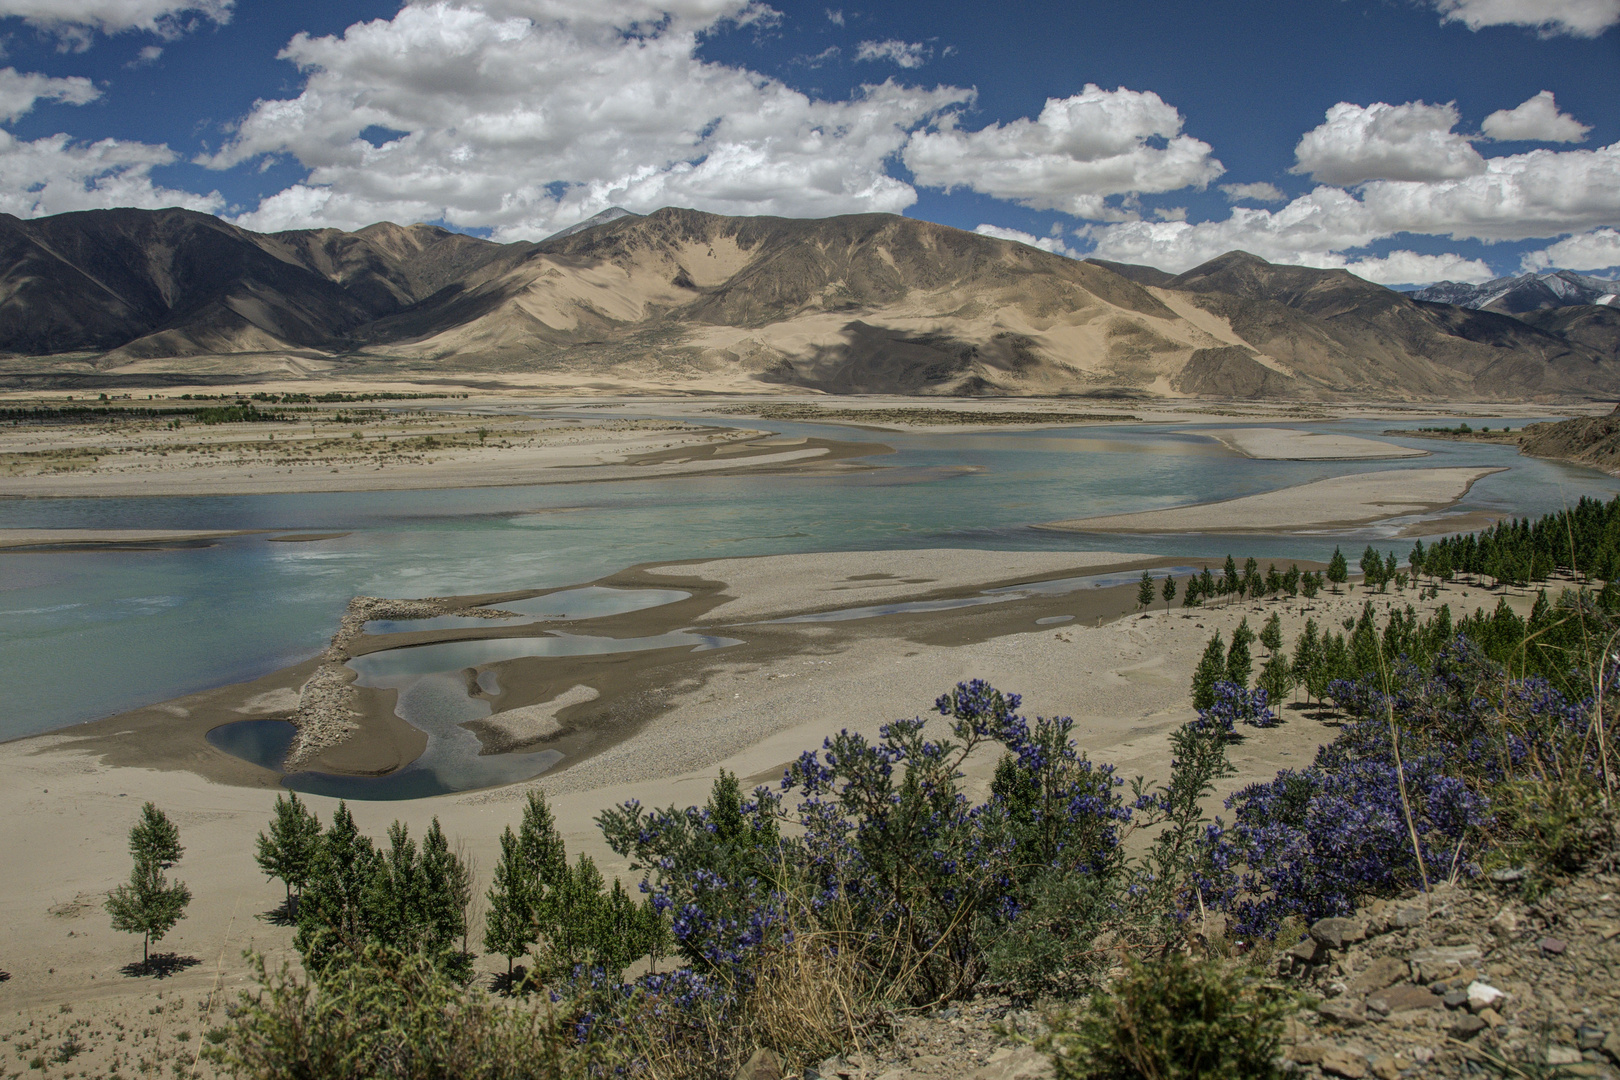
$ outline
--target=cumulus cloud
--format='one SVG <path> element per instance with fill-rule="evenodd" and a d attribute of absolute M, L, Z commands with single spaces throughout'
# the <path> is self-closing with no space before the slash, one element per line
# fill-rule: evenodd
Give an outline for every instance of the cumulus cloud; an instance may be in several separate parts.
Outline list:
<path fill-rule="evenodd" d="M 13 67 L 0 68 L 0 122 L 11 122 L 31 111 L 37 101 L 44 100 L 80 105 L 96 100 L 101 95 L 88 78 L 79 77 L 55 78 L 36 73 L 19 73 Z"/>
<path fill-rule="evenodd" d="M 889 61 L 904 69 L 914 69 L 923 66 L 933 51 L 922 43 L 907 42 L 895 39 L 888 39 L 883 41 L 863 41 L 858 44 L 856 55 L 856 61 Z"/>
<path fill-rule="evenodd" d="M 1559 112 L 1553 92 L 1544 90 L 1511 110 L 1499 110 L 1488 115 L 1482 125 L 1483 134 L 1490 138 L 1503 141 L 1530 141 L 1572 143 L 1584 141 L 1591 128 L 1568 114 Z"/>
<path fill-rule="evenodd" d="M 1620 266 L 1620 232 L 1613 228 L 1601 228 L 1590 232 L 1566 238 L 1545 248 L 1525 254 L 1521 261 L 1522 270 L 1541 271 L 1555 268 L 1582 271 L 1601 271 Z"/>
<path fill-rule="evenodd" d="M 1459 21 L 1475 32 L 1487 26 L 1510 25 L 1536 28 L 1543 36 L 1564 35 L 1593 38 L 1620 21 L 1620 0 L 1431 0 L 1432 4 L 1443 16 L 1443 21 Z"/>
<path fill-rule="evenodd" d="M 1357 260 L 1346 252 L 1407 233 L 1488 241 L 1518 241 L 1611 227 L 1620 220 L 1620 142 L 1597 150 L 1541 151 L 1484 159 L 1484 171 L 1463 178 L 1426 181 L 1373 180 L 1363 183 L 1355 193 L 1325 184 L 1277 209 L 1234 207 L 1225 220 L 1201 222 L 1130 222 L 1087 229 L 1100 257 L 1182 270 L 1233 249 L 1246 250 L 1273 261 L 1356 270 Z M 1367 273 L 1383 280 L 1421 281 L 1405 275 L 1419 269 L 1460 280 L 1483 271 L 1483 263 L 1454 256 L 1427 256 L 1417 263 L 1398 252 L 1379 261 L 1360 260 Z M 1450 269 L 1431 261 L 1436 258 L 1456 260 Z M 1580 246 L 1572 240 L 1568 253 L 1572 258 Z"/>
<path fill-rule="evenodd" d="M 1267 182 L 1220 184 L 1220 189 L 1230 201 L 1282 202 L 1286 200 L 1285 194 L 1274 185 Z"/>
<path fill-rule="evenodd" d="M 887 174 L 886 162 L 903 147 L 909 132 L 943 110 L 972 100 L 972 92 L 947 86 L 927 91 L 884 81 L 842 101 L 819 101 L 747 69 L 702 61 L 696 56 L 701 34 L 721 20 L 749 18 L 761 8 L 733 0 L 692 0 L 660 22 L 635 3 L 607 5 L 559 0 L 486 0 L 478 6 L 442 2 L 409 4 L 391 19 L 355 24 L 339 37 L 296 36 L 281 54 L 307 75 L 298 97 L 257 102 L 223 149 L 201 162 L 217 169 L 289 154 L 311 170 L 305 181 L 266 199 L 238 220 L 251 228 L 357 227 L 379 220 L 444 220 L 453 225 L 491 227 L 500 240 L 540 238 L 616 204 L 641 213 L 671 204 L 723 213 L 811 216 L 863 211 L 900 212 L 917 199 L 913 187 Z M 406 134 L 379 147 L 359 136 L 372 125 Z M 629 34 L 626 21 L 645 18 L 647 25 Z"/>
<path fill-rule="evenodd" d="M 207 196 L 165 188 L 151 181 L 151 169 L 174 162 L 175 154 L 166 147 L 109 138 L 88 144 L 73 144 L 65 133 L 25 142 L 0 129 L 0 211 L 27 218 L 74 211 L 120 207 L 158 208 L 176 206 L 214 213 L 224 209 L 224 201 L 216 191 Z"/>
<path fill-rule="evenodd" d="M 1485 162 L 1467 139 L 1452 130 L 1459 120 L 1454 104 L 1433 105 L 1419 101 L 1398 105 L 1376 103 L 1366 106 L 1342 102 L 1327 110 L 1325 122 L 1303 136 L 1295 149 L 1296 163 L 1292 172 L 1311 175 L 1317 182 L 1345 186 L 1370 180 L 1429 181 L 1466 177 L 1485 171 Z"/>
<path fill-rule="evenodd" d="M 1071 249 L 1058 237 L 1039 237 L 1023 231 L 981 223 L 973 231 L 978 234 L 1024 244 L 1051 253 L 1071 258 L 1079 258 L 1078 254 Z"/>
<path fill-rule="evenodd" d="M 1183 117 L 1156 94 L 1120 88 L 1109 92 L 1089 83 L 1080 95 L 1048 99 L 1038 117 L 963 131 L 954 113 L 943 115 L 930 130 L 917 131 L 907 143 L 902 159 L 921 185 L 949 189 L 961 187 L 1038 209 L 1057 210 L 1094 220 L 1122 220 L 1130 215 L 1104 201 L 1110 195 L 1165 192 L 1190 187 L 1201 189 L 1225 171 L 1209 144 L 1182 133 Z"/>
<path fill-rule="evenodd" d="M 32 26 L 57 36 L 66 47 L 81 50 L 88 47 L 95 32 L 111 34 L 137 30 L 156 34 L 166 39 L 174 39 L 205 21 L 223 25 L 231 19 L 234 0 L 0 0 L 0 18 L 17 17 Z"/>

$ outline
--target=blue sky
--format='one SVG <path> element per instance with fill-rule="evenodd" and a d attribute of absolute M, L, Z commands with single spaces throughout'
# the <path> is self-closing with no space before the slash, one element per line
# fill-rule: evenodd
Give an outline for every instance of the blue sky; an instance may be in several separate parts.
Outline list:
<path fill-rule="evenodd" d="M 698 0 L 440 0 L 430 3 L 231 0 L 0 0 L 0 210 L 26 217 L 110 206 L 188 205 L 263 230 L 425 220 L 503 240 L 536 239 L 613 204 L 641 212 L 672 204 L 737 214 L 897 213 L 1032 242 L 1051 250 L 1183 269 L 1236 246 L 1280 262 L 1343 267 L 1390 284 L 1473 278 L 1554 266 L 1606 273 L 1620 256 L 1620 0 L 1293 0 L 1285 3 L 1131 2 L 856 4 Z"/>

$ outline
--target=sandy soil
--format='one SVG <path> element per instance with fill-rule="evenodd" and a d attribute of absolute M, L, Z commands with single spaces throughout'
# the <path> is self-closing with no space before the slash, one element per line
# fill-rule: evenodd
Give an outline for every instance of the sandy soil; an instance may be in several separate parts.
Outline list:
<path fill-rule="evenodd" d="M 589 851 L 611 876 L 626 868 L 602 843 L 592 820 L 603 808 L 633 797 L 654 805 L 700 802 L 721 767 L 757 783 L 775 780 L 785 763 L 843 727 L 872 732 L 884 720 L 926 712 L 933 698 L 959 680 L 980 677 L 1024 694 L 1027 712 L 1073 714 L 1079 740 L 1093 758 L 1116 764 L 1124 774 L 1164 777 L 1168 733 L 1190 717 L 1187 677 L 1209 634 L 1280 610 L 1290 639 L 1304 622 L 1306 604 L 1278 601 L 1132 615 L 1134 586 L 939 613 L 766 629 L 785 635 L 774 646 L 689 655 L 654 682 L 662 708 L 632 736 L 536 783 L 406 802 L 353 804 L 359 825 L 375 838 L 397 817 L 419 835 L 435 815 L 477 862 L 481 891 L 488 881 L 502 827 L 516 822 L 528 786 L 547 791 L 571 851 Z M 291 956 L 291 931 L 265 919 L 283 896 L 252 864 L 252 839 L 269 818 L 274 777 L 192 740 L 170 744 L 166 760 L 131 765 L 112 748 L 137 736 L 80 738 L 77 730 L 0 745 L 0 813 L 9 826 L 0 836 L 0 968 L 12 976 L 0 985 L 0 1058 L 11 1071 L 60 1045 L 72 1023 L 85 1050 L 70 1067 L 89 1076 L 192 1056 L 199 1034 L 222 1022 L 224 1002 L 249 983 L 243 948 L 264 951 L 273 965 Z M 178 824 L 188 853 L 176 871 L 196 896 L 186 918 L 159 947 L 185 965 L 163 981 L 126 975 L 119 970 L 139 957 L 139 942 L 111 931 L 100 901 L 128 873 L 126 830 L 147 798 L 158 802 Z M 895 587 L 889 578 L 850 582 L 864 573 L 900 573 L 914 565 L 894 552 L 866 561 L 756 560 L 771 571 L 747 575 L 746 559 L 705 564 L 703 574 L 730 573 L 724 589 L 741 612 L 772 613 Z M 1225 790 L 1304 763 L 1333 732 L 1301 711 L 1289 711 L 1289 724 L 1250 736 L 1233 750 L 1238 771 Z M 554 706 L 518 714 L 523 723 L 545 728 L 571 711 L 601 707 L 589 678 L 569 677 L 534 699 Z M 287 698 L 264 681 L 234 691 L 234 716 L 276 714 Z M 1332 623 L 1361 608 L 1360 591 L 1319 599 L 1308 611 L 1320 623 Z M 987 564 L 974 586 L 1001 583 L 1027 554 L 1009 552 Z M 913 596 L 937 595 L 937 580 L 967 581 L 970 574 L 941 554 L 935 582 L 918 582 Z M 1454 587 L 1440 595 L 1455 606 L 1495 602 L 1480 590 Z M 971 782 L 983 789 L 995 760 L 971 762 Z M 310 799 L 324 821 L 333 811 L 331 799 Z M 1062 625 L 1036 625 L 1064 613 L 1073 619 Z M 666 582 L 671 577 L 642 572 L 640 580 Z"/>
<path fill-rule="evenodd" d="M 1428 451 L 1340 433 L 1318 433 L 1288 428 L 1257 427 L 1186 430 L 1178 433 L 1211 437 L 1244 457 L 1272 460 L 1326 460 L 1395 458 L 1427 456 Z"/>
<path fill-rule="evenodd" d="M 1447 468 L 1396 470 L 1348 475 L 1226 501 L 1129 514 L 1060 521 L 1038 526 L 1044 529 L 1081 532 L 1162 533 L 1185 532 L 1214 533 L 1278 532 L 1364 524 L 1404 515 L 1432 512 L 1456 504 L 1478 478 L 1503 469 L 1484 467 L 1455 467 Z"/>

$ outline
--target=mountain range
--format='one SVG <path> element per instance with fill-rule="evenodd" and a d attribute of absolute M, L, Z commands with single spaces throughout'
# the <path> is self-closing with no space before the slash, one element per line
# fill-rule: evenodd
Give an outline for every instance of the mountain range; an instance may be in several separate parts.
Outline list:
<path fill-rule="evenodd" d="M 1566 269 L 1547 273 L 1528 273 L 1514 277 L 1497 278 L 1479 285 L 1447 281 L 1443 281 L 1410 293 L 1415 299 L 1451 304 L 1478 310 L 1490 310 L 1512 315 L 1571 306 L 1595 305 L 1612 306 L 1620 303 L 1620 282 L 1581 275 Z"/>
<path fill-rule="evenodd" d="M 243 378 L 277 364 L 353 377 L 546 378 L 587 385 L 708 391 L 795 387 L 834 393 L 1178 396 L 1303 399 L 1542 400 L 1620 396 L 1620 308 L 1586 304 L 1511 313 L 1395 292 L 1340 271 L 1277 265 L 1234 251 L 1177 276 L 1149 267 L 1065 258 L 1021 244 L 889 214 L 819 219 L 733 218 L 668 207 L 645 216 L 615 210 L 537 243 L 499 244 L 423 224 L 257 234 L 208 215 L 176 209 L 91 211 L 30 220 L 0 214 L 0 353 L 0 385 Z"/>

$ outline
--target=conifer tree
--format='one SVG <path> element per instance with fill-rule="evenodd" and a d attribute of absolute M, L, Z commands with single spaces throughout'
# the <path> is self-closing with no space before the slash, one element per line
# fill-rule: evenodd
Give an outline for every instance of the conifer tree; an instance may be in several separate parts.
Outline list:
<path fill-rule="evenodd" d="M 538 928 L 534 915 L 533 890 L 517 836 L 508 825 L 500 838 L 500 855 L 495 865 L 492 884 L 488 894 L 484 948 L 508 959 L 508 975 L 512 972 L 515 959 L 526 954 L 530 946 L 538 940 Z"/>
<path fill-rule="evenodd" d="M 1279 704 L 1292 686 L 1292 681 L 1288 662 L 1281 652 L 1273 652 L 1263 666 L 1257 682 L 1258 686 L 1266 691 L 1270 702 Z"/>
<path fill-rule="evenodd" d="M 308 968 L 317 973 L 335 961 L 361 953 L 371 933 L 367 891 L 380 869 L 381 857 L 370 839 L 360 833 L 345 803 L 341 801 L 317 848 L 312 870 L 299 904 L 298 930 L 294 940 Z"/>
<path fill-rule="evenodd" d="M 1274 654 L 1282 647 L 1282 635 L 1280 615 L 1274 612 L 1265 624 L 1259 636 L 1259 642 L 1268 650 L 1268 654 Z"/>
<path fill-rule="evenodd" d="M 470 888 L 471 875 L 448 843 L 436 815 L 422 841 L 419 904 L 424 924 L 424 947 L 433 956 L 443 956 L 453 951 L 459 938 L 465 947 L 465 909 Z"/>
<path fill-rule="evenodd" d="M 1337 546 L 1328 566 L 1326 575 L 1327 581 L 1333 585 L 1333 593 L 1339 593 L 1339 587 L 1348 580 L 1348 569 L 1347 562 L 1341 550 Z"/>
<path fill-rule="evenodd" d="M 315 814 L 293 793 L 276 798 L 268 835 L 262 832 L 258 835 L 256 861 L 269 878 L 280 878 L 284 882 L 288 915 L 296 920 L 296 905 L 295 890 L 301 892 L 309 879 L 320 838 L 320 824 Z"/>
<path fill-rule="evenodd" d="M 1144 570 L 1140 579 L 1137 600 L 1138 610 L 1149 607 L 1153 601 L 1156 591 L 1149 570 Z"/>
<path fill-rule="evenodd" d="M 1177 587 L 1175 579 L 1173 575 L 1167 575 L 1163 583 L 1161 591 L 1161 595 L 1168 611 L 1176 595 Z"/>
<path fill-rule="evenodd" d="M 163 938 L 182 917 L 192 896 L 184 882 L 168 882 L 164 872 L 178 862 L 183 854 L 177 827 L 150 801 L 143 805 L 140 820 L 131 829 L 129 843 L 133 864 L 130 881 L 109 892 L 105 905 L 115 931 L 143 934 L 142 970 L 150 965 L 150 944 Z"/>
<path fill-rule="evenodd" d="M 1316 662 L 1319 648 L 1317 636 L 1318 632 L 1315 620 L 1308 618 L 1302 633 L 1296 640 L 1291 666 L 1291 674 L 1296 686 L 1305 686 L 1307 690 L 1307 701 L 1311 697 L 1307 681 L 1311 671 Z"/>
<path fill-rule="evenodd" d="M 1283 588 L 1291 599 L 1298 595 L 1301 583 L 1301 572 L 1296 564 L 1291 564 L 1289 569 L 1283 576 Z"/>
<path fill-rule="evenodd" d="M 1363 589 L 1372 589 L 1380 587 L 1384 563 L 1382 558 L 1369 544 L 1365 549 L 1359 561 L 1359 566 L 1363 574 Z"/>
<path fill-rule="evenodd" d="M 1318 594 L 1320 585 L 1320 579 L 1317 573 L 1311 572 L 1305 572 L 1301 578 L 1301 591 L 1307 601 L 1314 600 Z"/>
<path fill-rule="evenodd" d="M 1222 594 L 1229 597 L 1239 591 L 1240 581 L 1235 559 L 1229 554 L 1225 561 L 1221 579 L 1220 590 Z"/>
<path fill-rule="evenodd" d="M 1195 670 L 1192 680 L 1192 702 L 1195 708 L 1201 710 L 1209 708 L 1215 703 L 1214 684 L 1226 677 L 1226 650 L 1218 630 L 1208 643 L 1201 659 Z"/>
<path fill-rule="evenodd" d="M 1413 548 L 1408 557 L 1409 570 L 1415 582 L 1423 571 L 1426 554 L 1425 547 L 1420 539 L 1414 543 Z"/>
<path fill-rule="evenodd" d="M 1277 569 L 1274 564 L 1269 564 L 1265 578 L 1265 593 L 1273 596 L 1283 591 L 1283 576 Z"/>
<path fill-rule="evenodd" d="M 1210 569 L 1206 566 L 1202 571 L 1199 577 L 1199 595 L 1201 600 L 1210 600 L 1216 596 L 1216 589 L 1215 580 Z"/>
<path fill-rule="evenodd" d="M 1391 581 L 1395 579 L 1397 564 L 1396 555 L 1392 552 L 1387 552 L 1384 557 L 1384 560 L 1381 577 L 1382 586 L 1386 586 Z"/>
<path fill-rule="evenodd" d="M 1252 659 L 1249 646 L 1252 639 L 1252 631 L 1247 634 L 1240 633 L 1247 629 L 1245 620 L 1234 633 L 1232 643 L 1226 657 L 1225 680 L 1247 689 L 1252 669 Z"/>

